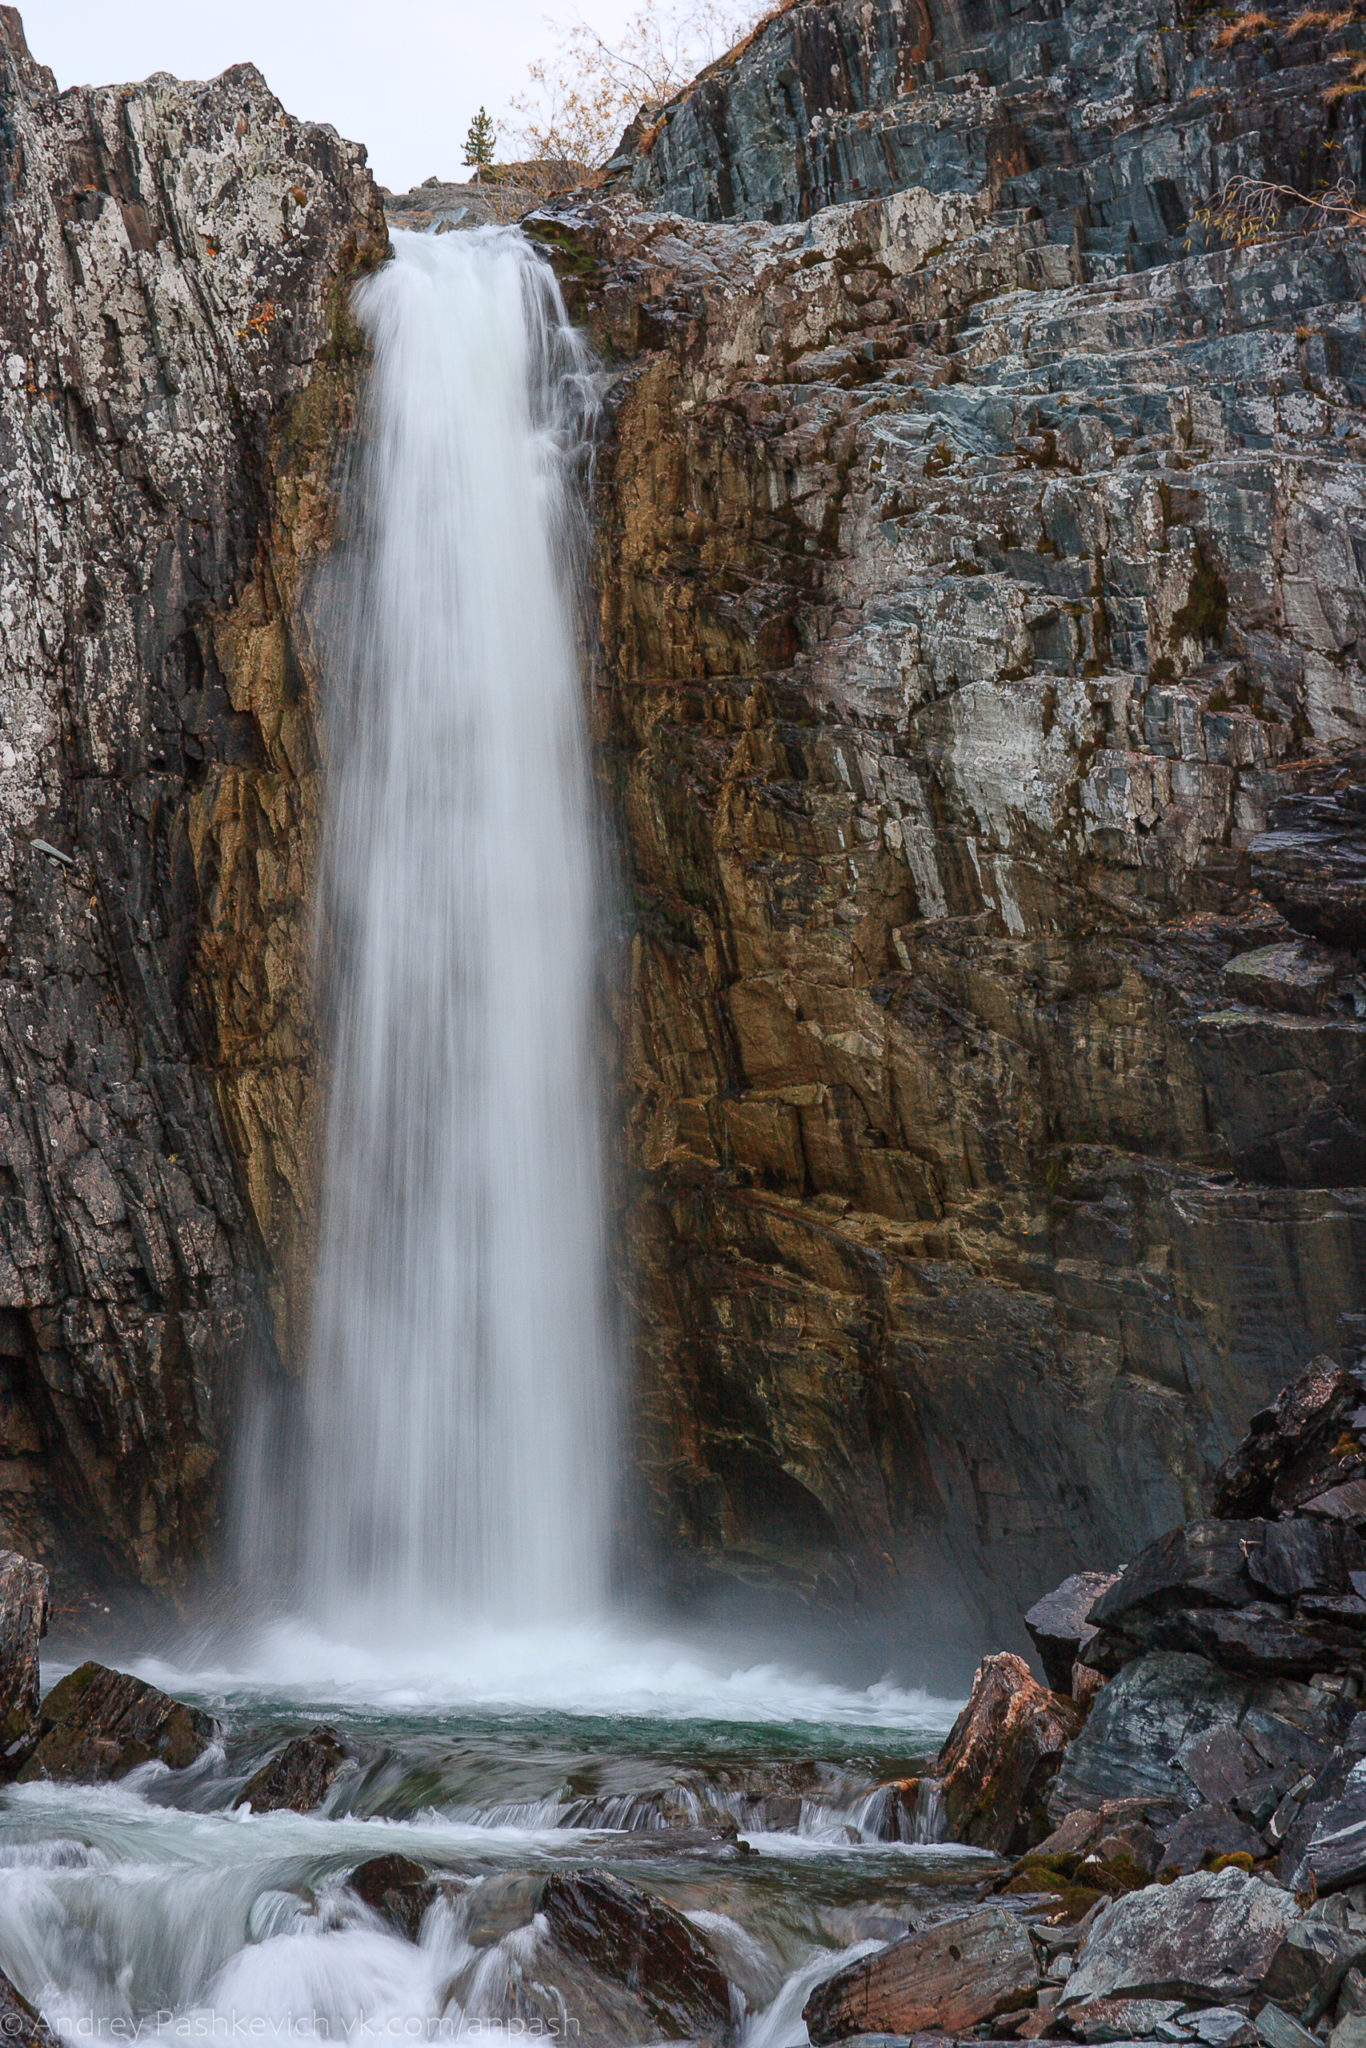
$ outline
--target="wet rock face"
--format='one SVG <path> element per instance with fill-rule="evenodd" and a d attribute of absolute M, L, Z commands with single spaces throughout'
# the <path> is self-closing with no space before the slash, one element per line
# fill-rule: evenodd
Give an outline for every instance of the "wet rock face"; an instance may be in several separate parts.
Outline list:
<path fill-rule="evenodd" d="M 680 1913 L 606 1873 L 588 1871 L 551 1875 L 539 1903 L 552 1941 L 566 1954 L 640 1999 L 653 2022 L 671 2038 L 709 2037 L 730 2028 L 732 2013 L 729 1984 L 708 1948 Z"/>
<path fill-rule="evenodd" d="M 820 2044 L 868 2034 L 908 2036 L 931 2030 L 948 2036 L 1025 2005 L 1039 1984 L 1039 1972 L 1029 1935 L 1018 1921 L 1001 1908 L 988 1906 L 914 1934 L 835 1974 L 815 1990 L 802 2013 L 812 2041 Z"/>
<path fill-rule="evenodd" d="M 24 1762 L 38 1739 L 40 1706 L 40 1642 L 47 1630 L 49 1607 L 49 1576 L 43 1568 L 16 1553 L 0 1551 L 0 1778 L 10 1775 Z"/>
<path fill-rule="evenodd" d="M 1359 662 L 1366 394 L 1359 375 L 1360 244 L 1297 236 L 1202 253 L 1180 217 L 1237 167 L 1324 132 L 1322 52 L 1306 40 L 1279 71 L 1256 45 L 1219 54 L 1213 15 L 1179 27 L 1116 9 L 986 10 L 970 34 L 947 13 L 837 4 L 788 10 L 672 114 L 639 161 L 642 191 L 701 216 L 677 152 L 715 92 L 747 127 L 730 165 L 773 161 L 778 186 L 725 222 L 643 212 L 619 196 L 533 221 L 620 380 L 598 473 L 603 672 L 594 715 L 624 848 L 632 916 L 621 1017 L 630 1156 L 624 1182 L 641 1389 L 640 1463 L 663 1550 L 688 1585 L 767 1578 L 812 1598 L 923 1603 L 922 1632 L 1026 1647 L 1018 1615 L 1070 1571 L 1114 1568 L 1191 1514 L 1250 1414 L 1312 1356 L 1336 1344 L 1366 1280 L 1366 993 L 1349 924 L 1307 917 L 1306 834 L 1327 846 L 1350 901 L 1365 684 Z M 834 64 L 862 105 L 840 129 L 876 197 L 809 210 L 852 184 L 820 172 L 817 128 L 787 160 L 783 103 L 810 125 L 805 81 Z M 1023 127 L 996 120 L 1010 79 L 1043 96 Z M 781 52 L 807 36 L 827 51 L 783 85 Z"/>
<path fill-rule="evenodd" d="M 58 2037 L 42 2017 L 17 1989 L 4 1972 L 0 1970 L 0 2031 L 7 2041 L 16 2043 L 18 2048 L 57 2048 Z"/>
<path fill-rule="evenodd" d="M 121 1777 L 142 1764 L 156 1760 L 173 1769 L 183 1769 L 195 1761 L 218 1731 L 211 1717 L 128 1675 L 89 1661 L 57 1683 L 42 1702 L 38 1745 L 19 1775 L 23 1781 L 42 1778 L 91 1782 Z"/>
<path fill-rule="evenodd" d="M 27 54 L 17 13 L 0 8 L 0 88 L 6 197 L 0 232 L 0 427 L 4 481 L 0 560 L 0 1535 L 28 1550 L 159 1582 L 203 1542 L 212 1513 L 228 1374 L 239 1372 L 246 1340 L 288 1343 L 301 1206 L 306 1203 L 307 1033 L 303 969 L 315 769 L 305 605 L 308 563 L 326 542 L 335 449 L 352 401 L 356 338 L 340 308 L 344 279 L 385 247 L 384 225 L 360 149 L 288 118 L 250 65 L 203 86 L 171 82 L 62 93 Z"/>
<path fill-rule="evenodd" d="M 353 1765 L 352 1753 L 336 1731 L 322 1723 L 291 1741 L 247 1780 L 233 1804 L 239 1807 L 250 1806 L 255 1813 L 285 1810 L 306 1814 L 320 1807 L 338 1776 Z M 375 1865 L 407 1862 L 402 1858 L 378 1859 L 361 1867 L 373 1887 L 378 1882 Z M 379 1911 L 379 1899 L 362 1889 L 362 1896 Z M 391 1887 L 400 1880 L 392 1870 L 386 1874 Z"/>

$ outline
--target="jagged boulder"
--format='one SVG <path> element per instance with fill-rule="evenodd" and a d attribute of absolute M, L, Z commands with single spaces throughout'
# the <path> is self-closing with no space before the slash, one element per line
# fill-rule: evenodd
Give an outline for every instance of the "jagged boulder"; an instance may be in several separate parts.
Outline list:
<path fill-rule="evenodd" d="M 38 1744 L 18 1775 L 24 1781 L 43 1778 L 94 1781 L 117 1778 L 152 1760 L 176 1770 L 188 1767 L 219 1732 L 213 1718 L 134 1677 L 90 1661 L 60 1680 L 41 1703 Z"/>
<path fill-rule="evenodd" d="M 1092 1999 L 1116 1997 L 1173 1998 L 1214 2005 L 1252 1999 L 1300 1911 L 1293 1896 L 1278 1886 L 1234 1867 L 1212 1874 L 1190 1875 L 1128 1894 L 1102 1908 L 1087 1935 L 1062 1993 L 1063 2013 Z"/>
<path fill-rule="evenodd" d="M 670 1907 L 603 1871 L 552 1874 L 541 1895 L 540 1908 L 552 1939 L 565 1954 L 636 1995 L 670 2038 L 694 2038 L 730 2028 L 732 2011 L 729 1983 L 709 1948 L 688 1921 Z"/>
<path fill-rule="evenodd" d="M 49 1608 L 49 1575 L 43 1567 L 14 1552 L 0 1551 L 0 1778 L 11 1775 L 21 1767 L 36 1744 L 39 1736 L 41 1687 L 38 1644 L 46 1634 Z"/>
<path fill-rule="evenodd" d="M 986 1907 L 941 1921 L 845 1968 L 816 1987 L 802 2012 L 812 2043 L 820 2044 L 868 2034 L 910 2035 L 931 2031 L 951 2036 L 1026 2005 L 1039 1988 L 1039 1968 L 1028 1933 L 1016 1918 L 1000 1907 Z"/>
<path fill-rule="evenodd" d="M 1081 1728 L 1082 1714 L 1071 1701 L 1045 1689 L 1034 1680 L 1022 1659 L 1008 1652 L 986 1658 L 977 1669 L 968 1701 L 940 1752 L 937 1768 L 941 1780 L 947 1833 L 950 1838 L 1007 1854 L 1020 1852 L 1047 1830 L 1046 1802 L 1049 1784 L 1062 1759 L 1067 1744 Z"/>
<path fill-rule="evenodd" d="M 1328 1892 L 1366 1882 L 1366 1757 L 1352 1765 L 1339 1796 L 1325 1803 L 1315 1816 L 1314 1826 L 1294 1871 L 1294 1881 L 1300 1885 L 1311 1875 L 1318 1890 Z"/>
<path fill-rule="evenodd" d="M 1066 1695 L 1073 1690 L 1073 1667 L 1083 1649 L 1098 1632 L 1089 1618 L 1091 1608 L 1116 1580 L 1118 1573 L 1085 1572 L 1072 1575 L 1027 1610 L 1023 1622 L 1040 1656 L 1048 1686 L 1054 1692 Z"/>
<path fill-rule="evenodd" d="M 1290 1785 L 1306 1774 L 1318 1774 L 1331 1760 L 1334 1746 L 1324 1696 L 1289 1681 L 1258 1681 L 1191 1654 L 1154 1651 L 1133 1660 L 1103 1687 L 1080 1734 L 1071 1742 L 1049 1792 L 1049 1811 L 1058 1822 L 1075 1809 L 1094 1809 L 1107 1799 L 1170 1800 L 1179 1810 L 1209 1799 L 1227 1801 L 1257 1826 L 1268 1820 Z"/>
<path fill-rule="evenodd" d="M 1366 1367 L 1345 1367 L 1326 1356 L 1317 1358 L 1268 1405 L 1253 1416 L 1245 1436 L 1215 1477 L 1210 1498 L 1211 1513 L 1218 1518 L 1270 1517 L 1288 1513 L 1366 1473 Z"/>
<path fill-rule="evenodd" d="M 233 1802 L 236 1807 L 250 1806 L 255 1813 L 283 1810 L 305 1813 L 319 1808 L 338 1776 L 355 1763 L 351 1750 L 335 1730 L 321 1723 L 290 1741 L 251 1776 Z"/>
<path fill-rule="evenodd" d="M 1211 1519 L 1174 1529 L 1144 1549 L 1099 1598 L 1090 1612 L 1097 1632 L 1081 1653 L 1085 1662 L 1102 1671 L 1112 1671 L 1151 1650 L 1186 1651 L 1204 1656 L 1226 1668 L 1255 1674 L 1296 1676 L 1360 1670 L 1366 1653 L 1366 1601 L 1357 1585 L 1366 1586 L 1366 1524 L 1307 1512 L 1275 1520 Z"/>

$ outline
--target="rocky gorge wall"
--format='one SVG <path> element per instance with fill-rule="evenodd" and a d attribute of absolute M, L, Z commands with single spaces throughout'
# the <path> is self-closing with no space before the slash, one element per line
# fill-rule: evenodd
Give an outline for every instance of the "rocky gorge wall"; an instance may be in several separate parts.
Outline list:
<path fill-rule="evenodd" d="M 1359 1328 L 1366 1249 L 1363 932 L 1363 249 L 1357 237 L 1282 229 L 1243 248 L 1209 246 L 1199 217 L 1236 173 L 1311 185 L 1361 157 L 1360 100 L 1324 105 L 1336 69 L 1322 33 L 1218 40 L 1224 17 L 1140 6 L 828 3 L 787 8 L 675 103 L 636 125 L 607 196 L 555 205 L 533 221 L 617 379 L 598 479 L 602 668 L 595 717 L 627 868 L 632 928 L 621 1019 L 630 1134 L 626 1207 L 648 1509 L 678 1581 L 694 1589 L 761 1581 L 820 1602 L 911 1609 L 959 1641 L 1018 1640 L 1017 1610 L 1077 1565 L 1114 1565 L 1188 1515 L 1249 1415 L 1313 1355 Z"/>
<path fill-rule="evenodd" d="M 1190 1515 L 1247 1418 L 1315 1353 L 1360 1334 L 1366 1236 L 1361 625 L 1366 517 L 1362 244 L 1340 233 L 1279 232 L 1242 249 L 1210 246 L 1200 214 L 1236 173 L 1307 185 L 1361 161 L 1360 100 L 1324 108 L 1336 71 L 1322 33 L 1217 43 L 1223 17 L 1138 8 L 826 3 L 790 7 L 633 136 L 609 186 L 532 219 L 614 379 L 597 475 L 595 739 L 627 884 L 620 1022 L 625 1280 L 637 1329 L 635 1441 L 652 1556 L 688 1594 L 759 1584 L 826 1607 L 907 1613 L 965 1649 L 1019 1640 L 1018 1612 L 1076 1565 L 1112 1566 Z M 310 1238 L 312 1025 L 307 942 L 321 747 L 310 601 L 361 369 L 344 286 L 384 251 L 385 223 L 359 150 L 283 114 L 257 73 L 57 94 L 0 9 L 4 669 L 0 687 L 0 1542 L 160 1584 L 205 1547 L 233 1391 L 250 1356 L 298 1358 Z"/>
<path fill-rule="evenodd" d="M 214 1513 L 229 1401 L 248 1354 L 288 1352 L 297 1330 L 308 1235 L 310 1040 L 308 909 L 319 761 L 308 623 L 309 569 L 329 537 L 334 469 L 354 412 L 358 341 L 344 309 L 346 280 L 385 252 L 388 232 L 360 148 L 288 117 L 250 65 L 203 86 L 171 81 L 61 93 L 27 53 L 18 14 L 0 8 L 0 28 L 0 965 L 0 1527 L 5 1542 L 89 1572 L 161 1584 L 202 1551 Z"/>

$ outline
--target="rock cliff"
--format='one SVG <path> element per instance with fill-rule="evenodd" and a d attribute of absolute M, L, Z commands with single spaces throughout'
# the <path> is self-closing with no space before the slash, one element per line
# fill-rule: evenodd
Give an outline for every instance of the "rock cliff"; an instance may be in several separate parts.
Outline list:
<path fill-rule="evenodd" d="M 249 1349 L 290 1342 L 308 1205 L 307 922 L 317 763 L 307 625 L 308 569 L 327 537 L 334 461 L 352 411 L 357 347 L 343 304 L 347 276 L 382 255 L 387 233 L 361 149 L 287 116 L 250 65 L 201 86 L 171 81 L 61 93 L 27 54 L 17 13 L 0 8 L 0 39 L 0 955 L 0 1530 L 23 1550 L 162 1582 L 204 1543 L 231 1384 Z"/>
<path fill-rule="evenodd" d="M 1235 173 L 1309 184 L 1361 155 L 1360 100 L 1324 105 L 1336 69 L 1323 33 L 1223 35 L 1224 17 L 1163 6 L 827 3 L 789 7 L 630 141 L 614 195 L 551 208 L 534 222 L 616 374 L 611 432 L 599 466 L 600 742 L 621 828 L 633 923 L 622 1020 L 630 1137 L 627 1204 L 649 1505 L 687 1584 L 762 1580 L 841 1600 L 921 1602 L 943 1629 L 1019 1643 L 1018 1609 L 1077 1566 L 1113 1565 L 1186 1516 L 1253 1409 L 1359 1320 L 1366 1241 L 1366 986 L 1360 981 L 1365 450 L 1361 241 L 1287 223 L 1245 247 L 1207 246 L 1201 219 Z"/>

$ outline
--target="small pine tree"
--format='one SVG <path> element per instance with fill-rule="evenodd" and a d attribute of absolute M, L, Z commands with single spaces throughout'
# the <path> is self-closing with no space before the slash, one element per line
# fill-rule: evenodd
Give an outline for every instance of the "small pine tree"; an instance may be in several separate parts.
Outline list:
<path fill-rule="evenodd" d="M 474 182 L 479 182 L 483 171 L 492 165 L 497 137 L 495 127 L 482 104 L 470 125 L 465 144 L 464 164 L 473 168 Z"/>

